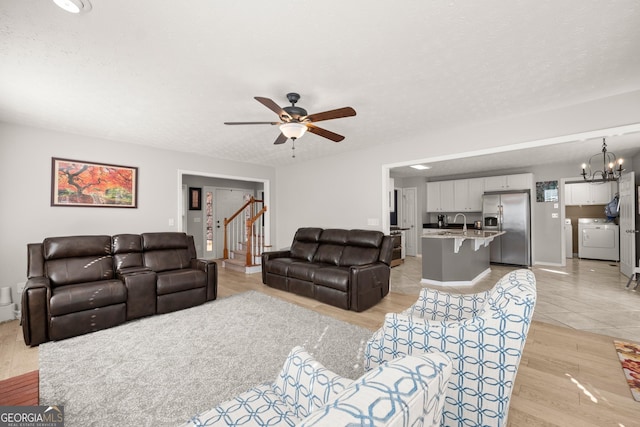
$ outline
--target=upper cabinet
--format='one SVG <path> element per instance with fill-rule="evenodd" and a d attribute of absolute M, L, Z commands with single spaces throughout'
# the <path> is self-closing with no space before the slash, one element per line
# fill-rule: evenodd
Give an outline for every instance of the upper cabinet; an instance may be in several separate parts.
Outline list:
<path fill-rule="evenodd" d="M 485 191 L 502 191 L 531 189 L 533 178 L 531 173 L 513 175 L 478 178 L 433 182 L 427 182 L 427 212 L 482 212 L 482 197 Z"/>
<path fill-rule="evenodd" d="M 484 178 L 484 191 L 497 191 L 522 190 L 531 189 L 532 183 L 532 174 L 528 173 L 520 174 L 488 177 Z"/>
<path fill-rule="evenodd" d="M 609 203 L 617 191 L 617 182 L 612 181 L 610 182 L 593 184 L 589 183 L 575 183 L 565 184 L 565 205 L 603 205 Z"/>
<path fill-rule="evenodd" d="M 454 211 L 454 181 L 442 181 L 438 182 L 427 182 L 427 212 L 450 212 Z"/>
<path fill-rule="evenodd" d="M 459 212 L 482 212 L 482 196 L 484 192 L 484 178 L 474 178 L 472 179 L 463 179 L 454 181 L 454 211 Z"/>

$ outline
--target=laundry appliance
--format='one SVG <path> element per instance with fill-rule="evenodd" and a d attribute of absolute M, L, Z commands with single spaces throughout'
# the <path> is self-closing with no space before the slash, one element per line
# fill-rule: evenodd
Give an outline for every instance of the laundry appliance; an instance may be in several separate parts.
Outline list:
<path fill-rule="evenodd" d="M 615 261 L 619 261 L 620 257 L 619 238 L 619 226 L 605 218 L 578 218 L 578 254 L 579 258 L 583 258 Z"/>

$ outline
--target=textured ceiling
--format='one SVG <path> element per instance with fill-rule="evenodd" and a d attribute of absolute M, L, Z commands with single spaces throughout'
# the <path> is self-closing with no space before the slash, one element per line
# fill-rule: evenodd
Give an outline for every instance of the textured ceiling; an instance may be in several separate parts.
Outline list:
<path fill-rule="evenodd" d="M 640 3 L 636 0 L 597 0 L 371 1 L 250 0 L 233 2 L 194 0 L 183 2 L 163 0 L 90 0 L 94 8 L 87 14 L 71 15 L 47 0 L 0 0 L 0 121 L 21 124 L 228 159 L 276 166 L 413 137 L 423 131 L 551 109 L 640 89 Z M 321 126 L 347 137 L 338 144 L 309 133 L 297 142 L 296 159 L 291 159 L 291 143 L 273 146 L 279 130 L 272 126 L 224 126 L 224 121 L 273 121 L 276 115 L 253 99 L 254 95 L 268 97 L 284 107 L 286 93 L 294 91 L 302 95 L 299 104 L 311 113 L 347 106 L 357 109 L 357 117 L 322 122 Z"/>

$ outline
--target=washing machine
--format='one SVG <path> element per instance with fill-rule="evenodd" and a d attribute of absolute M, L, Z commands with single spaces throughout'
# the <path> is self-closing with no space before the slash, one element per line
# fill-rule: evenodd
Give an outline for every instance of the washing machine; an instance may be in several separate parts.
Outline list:
<path fill-rule="evenodd" d="M 579 258 L 597 259 L 602 260 L 619 261 L 619 227 L 605 218 L 578 218 L 578 254 Z"/>

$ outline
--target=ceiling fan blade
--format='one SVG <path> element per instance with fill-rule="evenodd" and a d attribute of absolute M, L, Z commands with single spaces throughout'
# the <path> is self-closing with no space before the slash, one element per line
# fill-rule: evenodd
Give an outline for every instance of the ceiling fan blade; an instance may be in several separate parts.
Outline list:
<path fill-rule="evenodd" d="M 334 119 L 346 117 L 355 116 L 356 112 L 353 108 L 349 107 L 345 107 L 338 109 L 332 110 L 319 113 L 312 114 L 306 117 L 304 121 L 315 122 Z"/>
<path fill-rule="evenodd" d="M 282 144 L 286 142 L 288 138 L 283 134 L 281 132 L 278 137 L 275 141 L 274 144 Z"/>
<path fill-rule="evenodd" d="M 281 118 L 291 119 L 291 118 L 288 113 L 287 113 L 277 104 L 272 100 L 268 98 L 262 97 L 254 97 L 256 100 L 274 112 Z"/>
<path fill-rule="evenodd" d="M 326 130 L 327 129 L 320 128 L 311 124 L 307 123 L 306 125 L 309 132 L 310 132 L 323 137 L 331 140 L 335 142 L 339 142 L 345 139 L 345 137 L 336 133 Z"/>
<path fill-rule="evenodd" d="M 225 125 L 250 125 L 265 124 L 274 125 L 283 124 L 280 122 L 224 122 Z"/>

